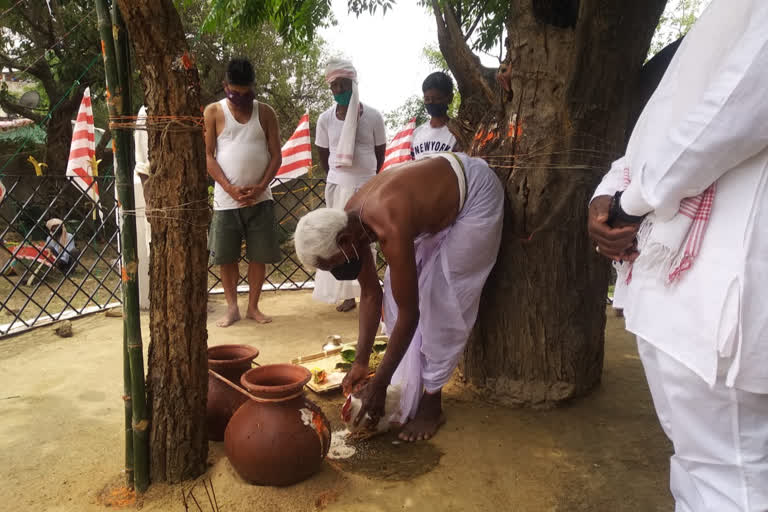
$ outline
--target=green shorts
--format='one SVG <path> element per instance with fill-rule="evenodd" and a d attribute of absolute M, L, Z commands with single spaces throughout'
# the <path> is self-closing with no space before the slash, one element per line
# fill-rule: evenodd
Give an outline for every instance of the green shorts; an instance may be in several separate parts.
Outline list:
<path fill-rule="evenodd" d="M 214 210 L 209 235 L 208 248 L 210 252 L 210 264 L 217 265 L 236 263 L 240 260 L 242 242 L 244 238 L 246 242 L 246 254 L 248 262 L 265 263 L 277 263 L 282 258 L 277 233 L 273 201 L 264 201 L 252 206 L 228 210 Z"/>

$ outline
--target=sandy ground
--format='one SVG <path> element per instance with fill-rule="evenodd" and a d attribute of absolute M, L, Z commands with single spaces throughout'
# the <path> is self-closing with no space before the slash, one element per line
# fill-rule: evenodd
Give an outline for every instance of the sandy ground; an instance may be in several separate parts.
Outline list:
<path fill-rule="evenodd" d="M 609 317 L 603 385 L 588 397 L 554 411 L 506 410 L 475 401 L 455 383 L 448 386 L 446 412 L 449 421 L 432 442 L 398 446 L 385 437 L 370 442 L 353 458 L 343 461 L 327 461 L 320 473 L 306 482 L 284 489 L 248 486 L 232 470 L 219 443 L 211 443 L 209 472 L 221 510 L 228 512 L 379 511 L 592 511 L 672 511 L 673 505 L 667 485 L 670 447 L 658 426 L 633 340 L 623 331 L 621 319 Z M 74 321 L 74 338 L 58 339 L 49 327 L 0 341 L 0 509 L 17 511 L 104 511 L 104 497 L 121 478 L 123 450 L 122 407 L 121 319 L 97 315 Z M 268 293 L 263 300 L 263 310 L 275 316 L 275 323 L 264 327 L 248 320 L 224 330 L 213 324 L 224 308 L 219 298 L 210 303 L 209 344 L 248 343 L 261 349 L 260 363 L 286 362 L 297 355 L 317 351 L 327 334 L 338 334 L 351 341 L 356 333 L 356 314 L 341 315 L 328 306 L 311 302 L 309 292 Z M 150 511 L 184 511 L 180 492 L 193 486 L 191 482 L 183 486 L 155 485 L 133 508 Z M 338 429 L 339 395 L 316 399 Z M 194 492 L 207 512 L 205 493 L 199 483 Z"/>

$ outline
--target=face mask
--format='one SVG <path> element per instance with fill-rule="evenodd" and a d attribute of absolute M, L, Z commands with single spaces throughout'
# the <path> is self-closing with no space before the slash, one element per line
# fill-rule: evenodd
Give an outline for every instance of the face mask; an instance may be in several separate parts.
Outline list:
<path fill-rule="evenodd" d="M 357 279 L 361 271 L 362 263 L 355 247 L 353 246 L 356 256 L 356 260 L 350 260 L 344 251 L 340 248 L 346 260 L 346 262 L 331 269 L 330 271 L 334 278 L 340 281 L 349 281 Z"/>
<path fill-rule="evenodd" d="M 236 107 L 242 109 L 246 109 L 251 106 L 254 100 L 255 96 L 252 90 L 245 93 L 240 93 L 233 91 L 229 87 L 225 88 L 226 96 Z"/>
<path fill-rule="evenodd" d="M 426 103 L 425 107 L 428 113 L 432 117 L 442 117 L 447 115 L 448 109 L 448 104 Z"/>
<path fill-rule="evenodd" d="M 351 90 L 338 94 L 334 94 L 334 99 L 337 104 L 341 106 L 348 106 L 350 102 L 351 98 L 352 92 Z"/>

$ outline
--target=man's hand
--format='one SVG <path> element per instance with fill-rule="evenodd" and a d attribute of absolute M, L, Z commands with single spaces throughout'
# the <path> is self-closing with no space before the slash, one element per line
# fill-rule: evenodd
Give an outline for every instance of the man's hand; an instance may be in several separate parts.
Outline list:
<path fill-rule="evenodd" d="M 375 379 L 366 384 L 357 396 L 361 399 L 362 403 L 361 408 L 357 416 L 353 421 L 353 424 L 356 428 L 362 421 L 366 421 L 366 414 L 369 418 L 367 427 L 371 428 L 375 428 L 385 413 L 386 385 L 382 385 Z"/>
<path fill-rule="evenodd" d="M 224 189 L 233 199 L 241 203 L 247 202 L 249 199 L 250 191 L 250 187 L 243 187 L 232 185 L 230 185 Z"/>
<path fill-rule="evenodd" d="M 613 260 L 634 261 L 638 255 L 636 248 L 636 236 L 640 225 L 619 225 L 611 227 L 607 224 L 612 196 L 597 196 L 589 206 L 588 230 L 591 238 L 597 243 L 597 248 L 599 253 Z"/>
<path fill-rule="evenodd" d="M 266 186 L 262 185 L 253 185 L 255 186 L 239 187 L 235 188 L 239 188 L 239 197 L 232 196 L 239 201 L 242 207 L 252 206 L 257 200 L 264 192 L 266 190 Z"/>
<path fill-rule="evenodd" d="M 344 378 L 342 382 L 342 387 L 344 395 L 354 394 L 364 385 L 369 373 L 368 365 L 355 362 L 350 370 Z"/>

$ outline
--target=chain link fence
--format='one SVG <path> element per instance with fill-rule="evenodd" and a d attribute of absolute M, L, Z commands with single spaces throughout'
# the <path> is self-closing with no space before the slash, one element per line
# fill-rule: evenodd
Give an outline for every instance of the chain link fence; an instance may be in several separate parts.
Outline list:
<path fill-rule="evenodd" d="M 79 184 L 74 177 L 34 176 L 3 176 L 2 181 L 5 191 L 0 208 L 0 335 L 16 332 L 39 324 L 77 316 L 120 304 L 120 271 L 119 232 L 116 215 L 117 204 L 114 198 L 114 177 L 97 177 L 89 184 Z M 53 234 L 46 225 L 52 219 L 59 219 L 64 224 L 53 227 Z"/>
<path fill-rule="evenodd" d="M 47 176 L 3 176 L 2 183 L 6 189 L 0 208 L 0 336 L 18 332 L 35 326 L 110 308 L 121 304 L 121 276 L 119 234 L 113 176 L 98 177 L 87 188 L 79 188 L 75 178 Z M 325 179 L 305 177 L 287 180 L 276 179 L 272 190 L 275 203 L 275 213 L 283 260 L 268 267 L 264 290 L 298 290 L 314 288 L 313 274 L 302 267 L 294 250 L 292 238 L 298 219 L 307 212 L 324 206 Z M 72 236 L 74 248 L 61 244 L 61 231 L 52 238 L 45 224 L 52 218 L 61 219 L 67 234 Z M 208 289 L 211 294 L 223 293 L 217 266 L 208 268 Z M 239 292 L 248 291 L 247 262 L 243 255 L 240 262 Z M 385 263 L 379 252 L 378 259 L 379 272 L 382 276 Z M 91 198 L 98 189 L 98 203 Z"/>

